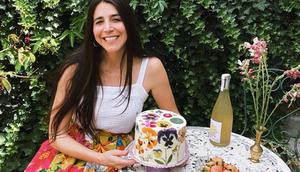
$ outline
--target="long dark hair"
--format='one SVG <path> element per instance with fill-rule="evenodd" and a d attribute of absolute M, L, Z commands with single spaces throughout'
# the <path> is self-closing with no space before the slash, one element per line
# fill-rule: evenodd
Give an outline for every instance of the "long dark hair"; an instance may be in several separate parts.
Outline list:
<path fill-rule="evenodd" d="M 126 86 L 128 86 L 127 98 L 127 109 L 130 98 L 132 81 L 132 74 L 133 58 L 136 57 L 143 58 L 143 53 L 140 40 L 136 26 L 135 18 L 134 14 L 129 5 L 128 0 L 92 0 L 90 3 L 87 18 L 83 43 L 64 63 L 61 68 L 58 78 L 60 78 L 65 70 L 72 64 L 76 64 L 77 67 L 73 76 L 69 83 L 67 92 L 63 102 L 59 105 L 58 110 L 53 119 L 51 127 L 51 134 L 52 132 L 51 140 L 55 140 L 58 133 L 58 128 L 61 122 L 66 115 L 71 112 L 75 121 L 79 122 L 80 126 L 83 130 L 83 132 L 91 136 L 94 140 L 96 139 L 94 115 L 94 109 L 97 96 L 97 85 L 102 86 L 101 78 L 99 73 L 100 69 L 101 56 L 103 49 L 99 44 L 98 48 L 94 46 L 95 40 L 93 33 L 93 15 L 96 7 L 99 3 L 104 2 L 112 4 L 118 12 L 125 26 L 127 34 L 127 40 L 125 44 L 125 51 L 122 57 L 120 68 L 125 58 L 127 63 L 126 70 L 125 84 L 121 92 L 121 95 L 124 91 Z M 55 88 L 54 93 L 56 92 L 57 88 Z"/>

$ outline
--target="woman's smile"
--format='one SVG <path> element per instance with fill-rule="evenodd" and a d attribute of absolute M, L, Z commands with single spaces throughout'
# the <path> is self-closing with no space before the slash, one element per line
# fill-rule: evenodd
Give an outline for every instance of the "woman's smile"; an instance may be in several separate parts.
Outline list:
<path fill-rule="evenodd" d="M 119 36 L 109 36 L 102 38 L 106 41 L 112 41 L 116 40 Z"/>
<path fill-rule="evenodd" d="M 103 38 L 103 39 L 106 43 L 111 44 L 117 43 L 119 36 L 106 36 L 104 37 Z"/>

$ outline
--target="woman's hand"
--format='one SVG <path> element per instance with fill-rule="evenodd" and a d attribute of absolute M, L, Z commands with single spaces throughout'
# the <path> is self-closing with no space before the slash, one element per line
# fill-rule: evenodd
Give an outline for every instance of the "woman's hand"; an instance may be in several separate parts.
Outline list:
<path fill-rule="evenodd" d="M 111 150 L 100 154 L 102 155 L 101 157 L 100 164 L 103 165 L 119 169 L 121 169 L 125 167 L 130 166 L 136 163 L 137 162 L 133 159 L 126 159 L 122 158 L 122 156 L 126 156 L 128 153 L 128 151 L 124 150 Z"/>
<path fill-rule="evenodd" d="M 127 136 L 130 142 L 132 142 L 134 139 L 135 138 L 131 135 L 129 135 Z"/>

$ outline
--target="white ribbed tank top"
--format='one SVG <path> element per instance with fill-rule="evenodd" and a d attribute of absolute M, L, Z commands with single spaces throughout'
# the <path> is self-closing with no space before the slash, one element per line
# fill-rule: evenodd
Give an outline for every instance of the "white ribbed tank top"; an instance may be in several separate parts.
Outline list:
<path fill-rule="evenodd" d="M 131 97 L 126 111 L 124 111 L 127 104 L 127 98 L 126 101 L 123 97 L 119 95 L 123 87 L 113 86 L 103 86 L 103 93 L 100 85 L 97 89 L 97 98 L 95 108 L 95 112 L 94 116 L 95 118 L 96 128 L 107 131 L 113 133 L 129 133 L 133 128 L 135 123 L 135 119 L 138 113 L 142 111 L 144 103 L 148 96 L 148 94 L 144 88 L 142 84 L 144 79 L 146 69 L 148 61 L 148 58 L 143 58 L 138 76 L 136 83 L 132 84 Z M 126 88 L 122 94 L 126 96 L 127 94 Z"/>

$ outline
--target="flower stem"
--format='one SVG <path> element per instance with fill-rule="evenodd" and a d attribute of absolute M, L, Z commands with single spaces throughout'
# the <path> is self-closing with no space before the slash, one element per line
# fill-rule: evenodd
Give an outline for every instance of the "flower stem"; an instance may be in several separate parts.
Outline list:
<path fill-rule="evenodd" d="M 249 84 L 250 88 L 251 92 L 250 90 L 251 93 L 254 105 L 255 115 L 256 113 L 255 117 L 256 115 L 256 122 L 258 125 L 259 118 L 257 117 L 259 117 L 258 113 L 258 109 L 256 101 L 254 92 L 251 90 L 253 90 L 253 86 L 251 81 L 249 80 L 251 79 L 248 73 L 247 72 L 247 76 L 248 80 L 247 80 Z"/>
<path fill-rule="evenodd" d="M 267 125 L 265 124 L 267 123 L 269 119 L 273 114 L 277 108 L 282 102 L 282 99 L 278 102 L 277 103 L 269 115 L 268 115 L 267 111 L 269 106 L 269 100 L 271 99 L 271 95 L 272 89 L 277 82 L 284 77 L 284 74 L 281 75 L 275 78 L 270 87 L 267 93 L 267 103 L 266 103 L 267 105 L 265 109 L 266 113 L 264 115 L 263 121 L 263 125 Z"/>
<path fill-rule="evenodd" d="M 267 116 L 264 120 L 263 126 L 265 126 L 268 121 L 273 114 L 277 108 L 282 102 L 282 99 L 278 102 L 277 103 L 271 112 L 268 116 L 268 118 Z"/>
<path fill-rule="evenodd" d="M 261 65 L 262 67 L 261 71 L 262 75 L 262 102 L 261 113 L 262 115 L 260 123 L 263 123 L 264 118 L 266 114 L 266 110 L 265 107 L 267 107 L 267 103 L 266 100 L 268 92 L 268 80 L 269 76 L 267 72 L 266 61 L 266 56 L 262 56 L 262 65 Z M 266 76 L 265 76 L 265 72 L 266 74 Z M 264 78 L 266 77 L 267 77 L 268 78 Z"/>
<path fill-rule="evenodd" d="M 255 93 L 256 91 L 255 103 L 257 107 L 256 106 L 257 110 L 257 114 L 256 114 L 258 117 L 258 123 L 256 124 L 262 124 L 261 119 L 262 121 L 261 113 L 262 115 L 262 112 L 261 107 L 259 111 L 259 104 L 260 90 L 259 92 L 260 88 L 260 83 L 259 85 L 261 77 L 261 76 L 263 72 L 262 71 L 262 65 L 264 64 L 260 63 L 259 66 L 258 72 L 255 84 L 256 86 L 255 90 L 256 89 Z"/>

